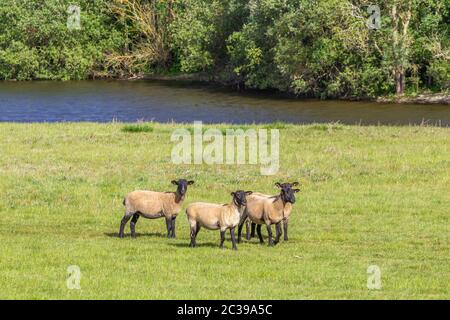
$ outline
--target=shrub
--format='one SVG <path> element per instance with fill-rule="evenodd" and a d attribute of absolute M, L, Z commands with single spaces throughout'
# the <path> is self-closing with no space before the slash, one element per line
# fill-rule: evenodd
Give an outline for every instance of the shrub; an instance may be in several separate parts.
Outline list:
<path fill-rule="evenodd" d="M 137 133 L 142 132 L 153 132 L 154 128 L 151 126 L 147 124 L 139 124 L 135 125 L 125 125 L 122 129 L 123 132 Z"/>
<path fill-rule="evenodd" d="M 16 79 L 20 80 L 43 79 L 83 79 L 95 76 L 97 72 L 105 71 L 103 66 L 106 53 L 117 49 L 125 44 L 125 38 L 112 18 L 107 14 L 107 1 L 101 0 L 79 0 L 75 2 L 81 7 L 81 30 L 68 30 L 67 23 L 69 15 L 67 11 L 73 0 L 49 0 L 45 1 L 23 0 L 1 0 L 0 5 L 0 79 Z"/>

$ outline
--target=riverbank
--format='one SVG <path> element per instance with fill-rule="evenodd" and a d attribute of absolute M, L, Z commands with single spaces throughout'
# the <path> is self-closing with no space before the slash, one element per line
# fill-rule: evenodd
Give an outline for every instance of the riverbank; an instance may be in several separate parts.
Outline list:
<path fill-rule="evenodd" d="M 411 96 L 395 97 L 380 97 L 376 99 L 377 102 L 384 103 L 389 103 L 412 104 L 433 104 L 450 105 L 450 93 L 428 93 L 426 94 L 422 94 Z"/>
<path fill-rule="evenodd" d="M 330 101 L 337 100 L 344 101 L 375 102 L 381 104 L 440 105 L 450 105 L 450 92 L 436 93 L 426 93 L 410 95 L 406 95 L 399 97 L 394 95 L 386 96 L 380 96 L 375 98 L 363 97 L 339 97 L 331 99 L 324 99 L 322 100 L 317 98 L 297 96 L 291 93 L 274 90 L 263 90 L 239 88 L 228 83 L 220 81 L 205 73 L 197 73 L 195 74 L 179 74 L 169 75 L 165 74 L 151 75 L 138 74 L 130 77 L 112 77 L 99 74 L 88 80 L 80 80 L 83 81 L 115 81 L 124 82 L 128 81 L 132 82 L 147 81 L 151 81 L 170 84 L 176 84 L 186 86 L 206 86 L 211 88 L 215 87 L 219 90 L 228 90 L 238 93 L 271 96 L 274 98 L 284 98 L 300 100 L 311 100 Z M 7 83 L 11 82 L 16 83 L 21 82 L 16 80 L 3 80 Z M 36 82 L 48 82 L 48 80 L 33 80 Z"/>
<path fill-rule="evenodd" d="M 263 125 L 258 128 L 280 129 L 280 170 L 275 176 L 260 176 L 260 165 L 175 165 L 170 161 L 173 143 L 169 141 L 173 130 L 191 125 L 147 123 L 148 130 L 131 130 L 120 123 L 98 124 L 88 123 L 21 124 L 0 123 L 0 262 L 0 298 L 51 299 L 278 299 L 450 299 L 448 263 L 449 231 L 450 129 L 423 126 L 388 127 L 384 126 L 304 125 Z M 232 252 L 228 235 L 224 251 L 218 248 L 219 232 L 201 230 L 198 239 L 199 248 L 189 249 L 189 228 L 183 211 L 177 221 L 177 239 L 166 240 L 164 220 L 139 220 L 136 227 L 138 239 L 116 238 L 123 211 L 122 201 L 125 194 L 134 189 L 173 190 L 170 180 L 183 177 L 195 180 L 195 184 L 189 188 L 185 205 L 198 200 L 220 203 L 230 202 L 229 193 L 237 188 L 274 194 L 274 182 L 299 180 L 302 184 L 290 223 L 289 240 L 271 248 L 258 244 L 256 239 L 240 244 L 237 252 Z M 382 290 L 367 290 L 367 268 L 376 264 L 381 270 Z M 67 267 L 75 264 L 81 268 L 81 290 L 67 290 Z M 210 127 L 222 129 L 230 126 L 215 125 Z"/>
<path fill-rule="evenodd" d="M 399 97 L 394 95 L 390 96 L 382 96 L 374 98 L 364 97 L 338 97 L 339 100 L 348 101 L 366 101 L 382 103 L 413 104 L 429 104 L 433 105 L 437 104 L 446 105 L 450 105 L 450 92 L 444 92 L 440 93 L 426 93 L 411 95 L 406 95 Z M 210 75 L 203 73 L 194 73 L 196 74 L 154 75 L 142 75 L 131 78 L 123 79 L 121 80 L 140 80 L 161 81 L 185 83 L 194 83 L 208 85 L 216 85 L 220 87 L 238 89 L 226 83 L 219 81 Z M 302 98 L 295 95 L 284 92 L 280 92 L 275 90 L 257 90 L 253 89 L 249 92 L 272 92 L 274 95 L 291 98 Z"/>

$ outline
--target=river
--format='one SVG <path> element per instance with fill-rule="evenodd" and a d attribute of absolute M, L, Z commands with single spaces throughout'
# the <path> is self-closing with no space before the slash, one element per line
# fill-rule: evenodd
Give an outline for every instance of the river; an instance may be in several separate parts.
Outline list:
<path fill-rule="evenodd" d="M 175 122 L 191 122 L 198 120 L 207 123 L 266 123 L 279 121 L 291 123 L 321 123 L 338 122 L 347 124 L 375 125 L 380 124 L 393 125 L 426 124 L 446 126 L 450 126 L 450 107 L 445 105 L 382 104 L 373 102 L 356 102 L 336 100 L 304 100 L 280 97 L 270 93 L 240 93 L 232 90 L 199 84 L 175 82 L 149 81 L 71 81 L 65 82 L 36 81 L 32 82 L 0 82 L 0 122 L 85 122 L 109 122 L 113 121 L 130 122 L 142 121 Z"/>

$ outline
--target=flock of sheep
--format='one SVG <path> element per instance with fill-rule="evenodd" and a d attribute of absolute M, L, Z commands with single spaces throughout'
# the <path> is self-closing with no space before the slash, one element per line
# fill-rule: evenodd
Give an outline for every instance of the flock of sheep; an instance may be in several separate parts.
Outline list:
<path fill-rule="evenodd" d="M 280 189 L 279 195 L 268 195 L 256 192 L 239 190 L 231 193 L 232 199 L 231 204 L 217 204 L 202 202 L 196 202 L 189 204 L 186 211 L 190 227 L 191 248 L 196 246 L 196 238 L 201 227 L 211 230 L 220 230 L 221 239 L 219 247 L 223 248 L 226 230 L 230 230 L 233 249 L 237 251 L 235 230 L 238 226 L 238 238 L 237 242 L 241 243 L 241 235 L 243 224 L 247 225 L 246 239 L 250 240 L 255 234 L 255 225 L 260 242 L 263 243 L 263 238 L 261 232 L 261 226 L 265 223 L 268 233 L 269 247 L 279 242 L 282 233 L 281 226 L 282 221 L 284 228 L 284 240 L 288 240 L 288 221 L 292 210 L 292 206 L 295 202 L 295 194 L 301 190 L 292 188 L 300 184 L 297 182 L 291 183 L 278 183 L 274 184 Z M 175 224 L 177 215 L 181 210 L 188 186 L 195 183 L 191 180 L 180 179 L 170 182 L 178 187 L 175 192 L 160 192 L 136 190 L 126 196 L 123 203 L 126 211 L 120 226 L 119 237 L 123 238 L 125 225 L 131 218 L 130 227 L 132 237 L 136 237 L 135 226 L 140 216 L 150 219 L 165 217 L 168 237 L 175 238 Z M 276 236 L 274 241 L 271 227 L 272 223 L 276 225 Z M 251 235 L 249 228 L 251 223 Z"/>

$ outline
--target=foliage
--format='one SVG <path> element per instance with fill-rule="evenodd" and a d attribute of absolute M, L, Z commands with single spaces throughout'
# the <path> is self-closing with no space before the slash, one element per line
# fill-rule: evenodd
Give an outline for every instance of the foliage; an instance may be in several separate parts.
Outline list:
<path fill-rule="evenodd" d="M 171 53 L 169 47 L 170 34 L 168 28 L 173 18 L 173 0 L 154 0 L 150 1 L 142 0 L 113 0 L 109 6 L 112 14 L 120 21 L 123 26 L 124 34 L 127 38 L 127 44 L 123 51 L 114 52 L 107 57 L 108 65 L 121 74 L 130 75 L 134 75 L 135 73 L 150 72 L 151 68 L 162 66 L 167 67 L 171 58 Z"/>
<path fill-rule="evenodd" d="M 81 8 L 81 30 L 71 30 L 67 28 L 68 11 L 69 6 L 74 1 L 66 0 L 35 1 L 31 0 L 2 0 L 0 4 L 0 79 L 16 79 L 20 80 L 39 79 L 82 79 L 95 76 L 97 71 L 102 71 L 102 63 L 107 53 L 117 48 L 123 44 L 123 38 L 120 32 L 115 28 L 111 17 L 106 14 L 105 2 L 101 0 L 80 0 L 76 2 Z"/>
<path fill-rule="evenodd" d="M 153 132 L 153 127 L 149 125 L 145 124 L 141 124 L 133 125 L 129 124 L 131 125 L 125 125 L 122 129 L 123 132 L 139 133 L 140 132 Z"/>
<path fill-rule="evenodd" d="M 215 2 L 213 6 L 201 5 L 203 1 L 186 1 L 188 10 L 179 12 L 175 33 L 183 40 L 175 44 L 186 51 L 181 56 L 182 71 L 191 72 L 206 70 L 216 73 L 221 72 L 230 83 L 257 89 L 274 88 L 304 96 L 329 97 L 372 97 L 393 92 L 400 83 L 401 94 L 406 84 L 416 90 L 427 87 L 442 90 L 448 86 L 449 44 L 449 1 L 418 0 L 402 1 L 380 1 L 382 27 L 378 30 L 370 30 L 367 26 L 369 1 L 250 0 L 245 2 L 245 9 L 231 10 L 233 1 Z M 236 21 L 230 29 L 222 28 L 221 19 L 233 20 L 233 13 Z M 226 43 L 226 53 L 222 51 Z"/>
<path fill-rule="evenodd" d="M 224 70 L 221 66 L 227 63 L 228 58 L 226 50 L 226 39 L 235 31 L 240 29 L 247 14 L 247 1 L 237 0 L 181 0 L 181 9 L 176 17 L 172 27 L 172 31 L 174 39 L 173 47 L 180 59 L 181 65 L 181 71 L 186 72 L 211 71 L 215 72 L 219 69 Z"/>
<path fill-rule="evenodd" d="M 79 1 L 82 11 L 82 30 L 68 31 L 66 25 L 68 0 L 52 0 L 41 2 L 26 0 L 3 0 L 0 6 L 0 79 L 79 79 L 97 76 L 138 76 L 150 73 L 182 72 L 187 73 L 205 72 L 215 79 L 241 88 L 276 89 L 301 96 L 326 97 L 372 97 L 394 93 L 449 90 L 450 84 L 450 0 L 380 0 L 381 28 L 377 30 L 369 29 L 367 24 L 370 14 L 367 10 L 372 1 L 365 0 L 149 0 Z"/>

